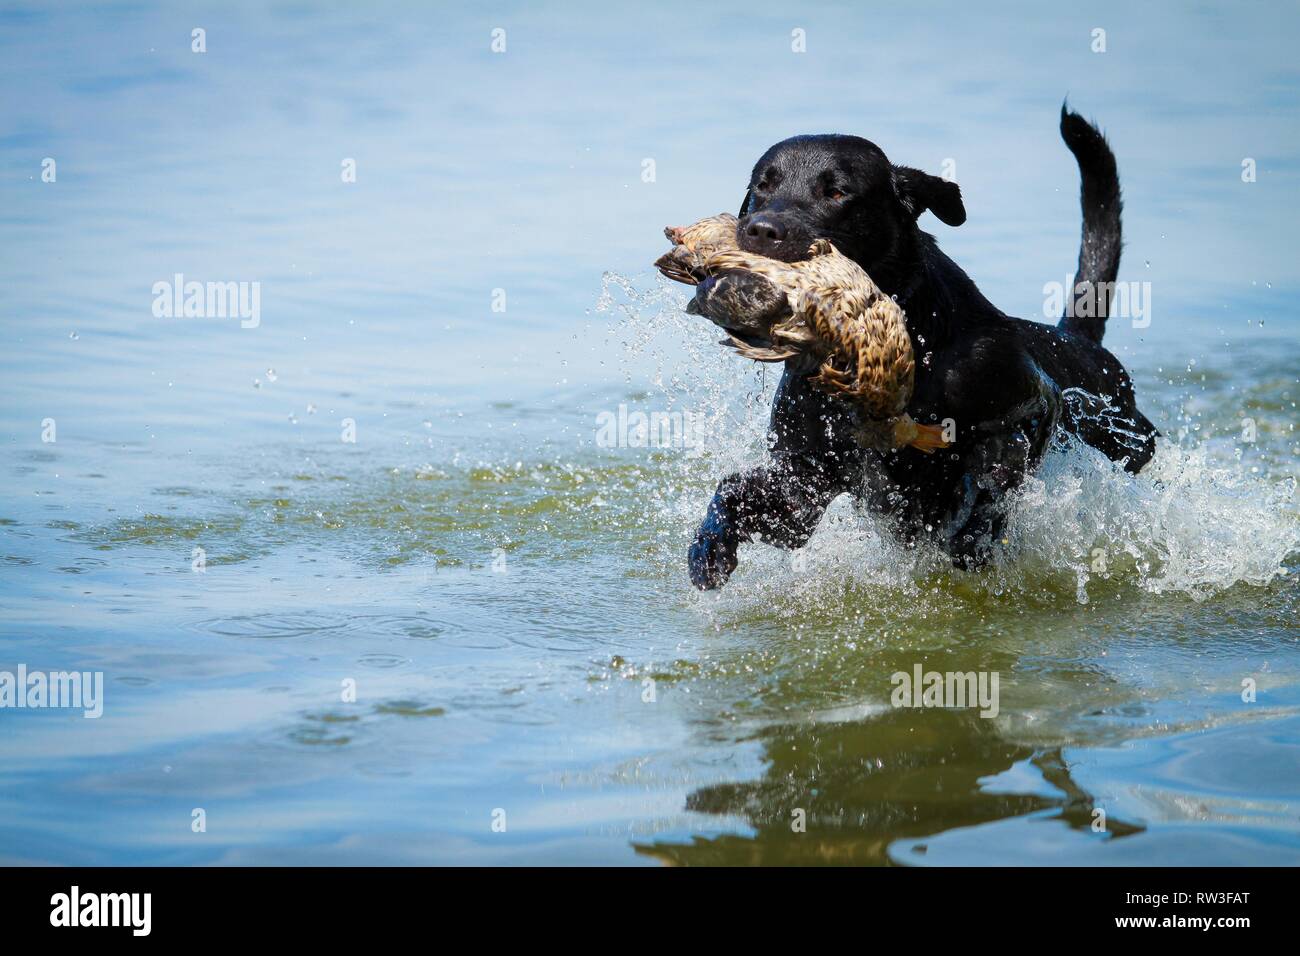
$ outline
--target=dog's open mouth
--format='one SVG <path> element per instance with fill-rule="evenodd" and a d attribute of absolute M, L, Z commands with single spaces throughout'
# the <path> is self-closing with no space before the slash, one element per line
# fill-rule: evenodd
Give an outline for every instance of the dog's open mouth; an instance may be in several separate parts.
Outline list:
<path fill-rule="evenodd" d="M 762 255 L 770 259 L 788 263 L 796 263 L 812 258 L 809 249 L 811 242 L 786 248 L 784 243 L 778 248 L 764 250 L 748 248 L 744 245 L 740 246 L 741 251 L 758 255 Z"/>
<path fill-rule="evenodd" d="M 738 228 L 736 239 L 737 246 L 741 251 L 789 263 L 801 262 L 811 258 L 812 254 L 810 250 L 816 239 L 824 237 L 797 235 L 774 245 L 767 245 L 753 241 Z"/>

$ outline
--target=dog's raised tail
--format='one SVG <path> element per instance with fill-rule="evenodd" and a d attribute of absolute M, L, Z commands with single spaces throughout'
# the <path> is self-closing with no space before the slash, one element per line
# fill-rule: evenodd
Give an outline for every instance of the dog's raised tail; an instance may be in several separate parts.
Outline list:
<path fill-rule="evenodd" d="M 1102 133 L 1092 124 L 1063 104 L 1060 122 L 1061 135 L 1079 165 L 1081 176 L 1082 236 L 1073 289 L 1067 291 L 1065 313 L 1059 324 L 1060 329 L 1096 342 L 1102 341 L 1117 277 L 1122 245 L 1121 222 L 1122 206 L 1116 160 Z"/>

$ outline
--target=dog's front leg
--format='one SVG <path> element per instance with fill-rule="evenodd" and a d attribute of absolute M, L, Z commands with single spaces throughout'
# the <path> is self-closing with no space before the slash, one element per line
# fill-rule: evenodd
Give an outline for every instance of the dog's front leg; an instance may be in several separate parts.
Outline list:
<path fill-rule="evenodd" d="M 955 567 L 971 571 L 987 563 L 1002 536 L 1005 522 L 1004 499 L 1038 463 L 1050 442 L 1061 415 L 1060 392 L 1054 381 L 1031 362 L 1024 361 L 1015 370 L 1005 369 L 1000 381 L 1015 383 L 1009 394 L 1020 396 L 1020 400 L 995 417 L 978 422 L 972 429 L 974 440 L 963 455 L 964 473 L 961 491 L 964 499 L 959 528 L 949 537 L 947 548 Z"/>
<path fill-rule="evenodd" d="M 801 548 L 811 536 L 829 503 L 841 490 L 838 483 L 817 468 L 788 460 L 729 476 L 721 481 L 687 556 L 692 584 L 703 590 L 720 587 L 736 567 L 738 547 L 741 543 L 756 540 L 788 549 Z"/>
<path fill-rule="evenodd" d="M 768 465 L 726 477 L 719 485 L 688 554 L 690 579 L 700 589 L 720 588 L 735 568 L 739 544 L 756 539 L 788 549 L 800 548 L 811 535 L 830 501 L 838 494 L 849 489 L 860 470 L 863 452 L 853 439 L 856 421 L 851 407 L 812 387 L 808 380 L 813 368 L 787 361 L 773 404 L 768 436 L 771 459 Z M 705 315 L 724 328 L 745 328 L 758 315 L 769 315 L 787 307 L 783 292 L 778 299 L 768 281 L 748 273 L 732 273 L 700 284 L 689 311 Z"/>

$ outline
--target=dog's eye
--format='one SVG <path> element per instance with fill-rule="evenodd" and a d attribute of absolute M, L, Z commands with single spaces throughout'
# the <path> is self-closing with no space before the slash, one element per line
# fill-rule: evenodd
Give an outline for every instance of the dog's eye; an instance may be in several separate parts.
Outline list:
<path fill-rule="evenodd" d="M 824 187 L 823 194 L 827 199 L 834 201 L 840 201 L 845 198 L 845 194 L 840 190 L 833 186 Z"/>

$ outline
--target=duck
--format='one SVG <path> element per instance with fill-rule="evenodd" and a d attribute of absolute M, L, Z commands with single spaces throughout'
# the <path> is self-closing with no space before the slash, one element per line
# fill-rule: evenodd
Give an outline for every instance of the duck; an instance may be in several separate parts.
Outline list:
<path fill-rule="evenodd" d="M 655 265 L 668 279 L 694 285 L 727 272 L 746 272 L 767 281 L 750 287 L 747 300 L 727 328 L 723 343 L 743 356 L 759 362 L 780 362 L 804 356 L 813 360 L 812 384 L 833 397 L 851 403 L 859 414 L 855 437 L 862 446 L 888 452 L 909 446 L 929 455 L 950 445 L 941 426 L 918 423 L 905 411 L 914 391 L 915 359 L 902 308 L 879 288 L 856 262 L 840 253 L 828 239 L 813 240 L 806 259 L 791 263 L 745 252 L 736 243 L 737 217 L 723 212 L 685 227 L 668 227 L 663 231 L 673 247 L 656 261 Z"/>

